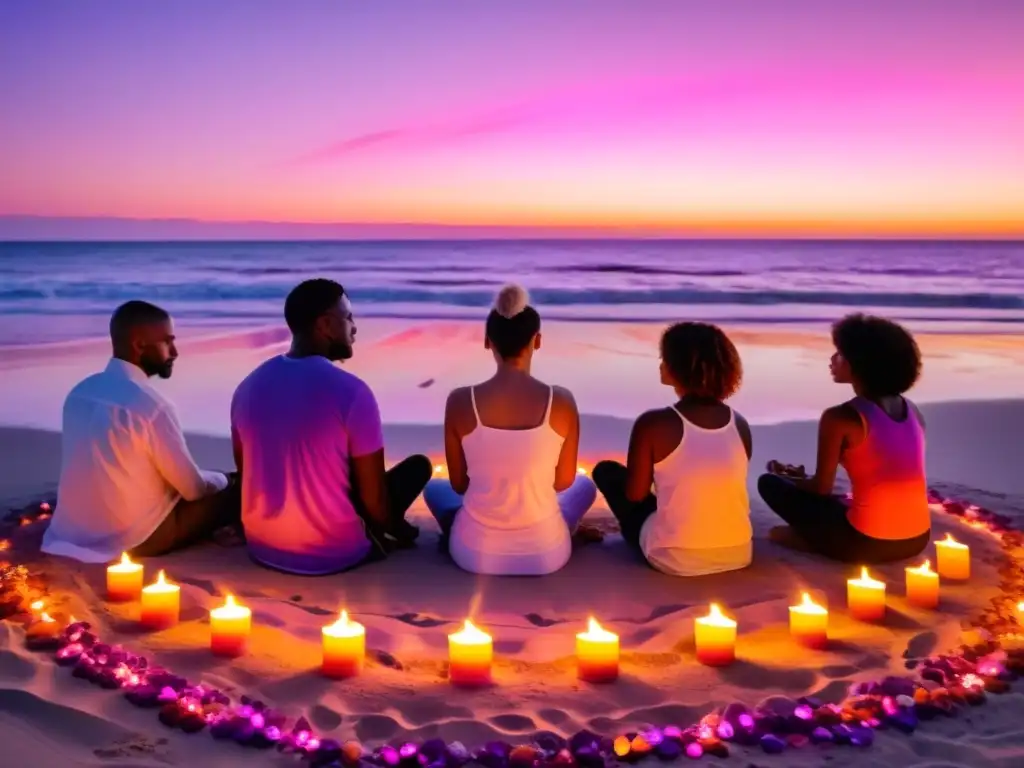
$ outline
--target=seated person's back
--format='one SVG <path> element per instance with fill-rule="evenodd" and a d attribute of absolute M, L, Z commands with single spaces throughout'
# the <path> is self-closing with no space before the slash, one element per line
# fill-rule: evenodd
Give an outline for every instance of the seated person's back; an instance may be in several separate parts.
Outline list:
<path fill-rule="evenodd" d="M 499 575 L 542 575 L 561 569 L 571 556 L 571 533 L 593 502 L 596 492 L 590 479 L 576 474 L 580 418 L 573 397 L 567 390 L 545 384 L 529 374 L 532 354 L 540 346 L 540 319 L 521 288 L 512 285 L 503 290 L 487 322 L 487 345 L 496 360 L 496 375 L 483 383 L 451 392 L 445 413 L 445 439 L 450 481 L 436 480 L 426 487 L 425 500 L 444 531 L 450 534 L 450 552 L 457 565 L 470 572 Z"/>
<path fill-rule="evenodd" d="M 269 567 L 298 574 L 322 575 L 341 571 L 386 555 L 388 547 L 412 543 L 419 531 L 404 520 L 405 513 L 430 478 L 431 464 L 425 456 L 410 456 L 385 473 L 382 425 L 377 402 L 370 388 L 360 379 L 332 364 L 352 357 L 356 329 L 351 306 L 343 287 L 330 279 L 306 280 L 290 292 L 285 304 L 285 317 L 293 337 L 289 352 L 264 362 L 237 387 L 232 403 L 232 433 L 236 462 L 242 476 L 242 520 L 252 558 Z"/>
<path fill-rule="evenodd" d="M 242 454 L 242 520 L 250 552 L 255 559 L 271 567 L 298 573 L 320 574 L 342 570 L 364 559 L 372 548 L 364 523 L 351 501 L 350 458 L 381 451 L 384 441 L 375 397 L 363 381 L 320 356 L 295 358 L 282 354 L 263 363 L 240 384 L 232 401 L 232 432 Z"/>
<path fill-rule="evenodd" d="M 57 508 L 42 542 L 42 551 L 90 562 L 105 562 L 127 550 L 145 557 L 159 555 L 195 543 L 223 524 L 237 521 L 237 506 L 226 492 L 230 481 L 223 473 L 203 471 L 195 463 L 187 447 L 174 406 L 149 383 L 150 377 L 170 378 L 177 355 L 171 318 L 167 311 L 146 302 L 132 300 L 120 306 L 111 317 L 110 330 L 114 356 L 103 371 L 87 377 L 70 391 L 63 408 L 61 467 Z"/>
<path fill-rule="evenodd" d="M 594 479 L 620 523 L 623 539 L 639 549 L 652 566 L 666 573 L 683 576 L 701 575 L 743 568 L 752 561 L 752 530 L 746 481 L 753 440 L 747 422 L 724 402 L 739 388 L 743 369 L 735 346 L 718 327 L 701 323 L 679 323 L 665 330 L 661 343 L 661 382 L 674 389 L 679 399 L 674 406 L 649 411 L 638 418 L 631 434 L 627 467 L 612 461 L 601 462 L 594 470 Z"/>

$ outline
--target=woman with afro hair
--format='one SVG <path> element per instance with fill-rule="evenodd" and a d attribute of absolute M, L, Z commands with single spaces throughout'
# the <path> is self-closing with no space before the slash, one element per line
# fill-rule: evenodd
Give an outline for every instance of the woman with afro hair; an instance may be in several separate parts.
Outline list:
<path fill-rule="evenodd" d="M 922 552 L 930 540 L 930 519 L 925 472 L 925 422 L 916 406 L 903 396 L 918 380 L 922 367 L 920 351 L 912 335 L 899 325 L 886 319 L 855 313 L 835 323 L 831 332 L 835 349 L 829 367 L 834 382 L 852 386 L 854 398 L 825 410 L 819 422 L 816 473 L 808 478 L 803 471 L 772 461 L 758 483 L 759 494 L 772 510 L 789 524 L 772 532 L 775 540 L 794 543 L 830 558 L 846 562 L 879 563 L 910 558 Z M 838 466 L 843 466 L 850 480 L 852 499 L 848 502 L 832 493 Z"/>

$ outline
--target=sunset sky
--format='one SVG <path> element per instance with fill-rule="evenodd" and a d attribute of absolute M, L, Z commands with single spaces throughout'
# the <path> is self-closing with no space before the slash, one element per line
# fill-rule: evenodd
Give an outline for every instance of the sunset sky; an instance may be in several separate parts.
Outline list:
<path fill-rule="evenodd" d="M 1017 0 L 838 2 L 688 0 L 344 1 L 37 2 L 0 4 L 0 214 L 309 222 L 427 223 L 537 227 L 607 227 L 711 235 L 1024 235 L 1024 2 Z"/>

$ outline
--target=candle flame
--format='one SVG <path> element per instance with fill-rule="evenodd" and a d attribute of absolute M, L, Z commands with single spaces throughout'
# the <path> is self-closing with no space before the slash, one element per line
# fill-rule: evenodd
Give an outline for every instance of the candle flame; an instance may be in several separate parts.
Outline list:
<path fill-rule="evenodd" d="M 135 563 L 131 560 L 126 552 L 122 552 L 120 561 L 110 566 L 107 570 L 123 572 L 142 568 L 139 564 Z"/>
<path fill-rule="evenodd" d="M 588 472 L 586 468 L 582 466 L 578 466 L 577 471 L 579 475 L 587 476 Z"/>
<path fill-rule="evenodd" d="M 436 464 L 438 465 L 434 465 L 433 470 L 434 474 L 439 474 L 443 472 L 444 466 L 441 464 Z"/>
<path fill-rule="evenodd" d="M 710 606 L 708 615 L 697 620 L 708 625 L 727 627 L 736 627 L 736 622 L 723 614 L 718 604 L 712 603 Z"/>
<path fill-rule="evenodd" d="M 930 567 L 930 560 L 926 559 L 920 567 L 914 568 L 907 568 L 907 571 L 916 573 L 921 574 L 932 574 L 933 572 Z"/>
<path fill-rule="evenodd" d="M 226 597 L 223 605 L 210 611 L 212 616 L 223 619 L 243 618 L 251 614 L 250 609 L 237 603 L 230 592 Z"/>
<path fill-rule="evenodd" d="M 618 640 L 618 635 L 609 631 L 602 627 L 594 617 L 590 617 L 588 621 L 588 627 L 587 631 L 577 635 L 578 639 L 601 642 L 612 642 Z"/>
<path fill-rule="evenodd" d="M 868 588 L 881 589 L 885 587 L 885 583 L 874 579 L 870 576 L 866 567 L 862 567 L 859 579 L 851 579 L 850 582 L 854 584 Z"/>
<path fill-rule="evenodd" d="M 178 586 L 171 583 L 166 580 L 165 571 L 161 569 L 158 573 L 156 581 L 152 584 L 143 588 L 143 592 L 172 592 L 178 590 Z"/>
<path fill-rule="evenodd" d="M 30 603 L 30 609 L 35 612 L 40 612 L 44 608 L 45 604 L 43 600 L 38 600 Z"/>
<path fill-rule="evenodd" d="M 822 606 L 815 603 L 808 592 L 802 592 L 802 600 L 800 604 L 791 608 L 803 613 L 822 615 L 827 614 L 827 609 Z"/>
<path fill-rule="evenodd" d="M 55 620 L 47 614 L 45 611 L 40 614 L 40 620 L 45 623 L 53 623 Z"/>
<path fill-rule="evenodd" d="M 365 630 L 363 626 L 357 622 L 351 621 L 348 615 L 347 610 L 343 609 L 340 613 L 339 618 L 332 624 L 324 626 L 322 629 L 323 634 L 335 637 L 356 637 L 364 634 Z"/>
<path fill-rule="evenodd" d="M 458 632 L 448 636 L 453 641 L 460 644 L 488 644 L 492 637 L 478 628 L 467 618 L 465 621 L 463 629 Z"/>
<path fill-rule="evenodd" d="M 964 549 L 968 548 L 966 544 L 961 543 L 953 538 L 951 534 L 947 532 L 945 539 L 936 544 L 939 545 L 947 546 L 960 549 Z"/>

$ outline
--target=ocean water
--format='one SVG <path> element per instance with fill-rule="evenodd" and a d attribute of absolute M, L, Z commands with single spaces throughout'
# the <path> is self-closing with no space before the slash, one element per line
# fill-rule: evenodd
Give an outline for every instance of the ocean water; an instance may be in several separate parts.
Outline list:
<path fill-rule="evenodd" d="M 110 312 L 122 301 L 138 297 L 164 305 L 181 325 L 219 327 L 280 324 L 284 296 L 301 279 L 320 275 L 340 280 L 353 298 L 358 316 L 425 318 L 482 317 L 499 286 L 510 279 L 523 283 L 546 319 L 661 321 L 694 317 L 738 324 L 824 324 L 851 310 L 876 311 L 920 328 L 997 332 L 1018 329 L 1024 320 L 1024 242 L 986 242 L 557 240 L 528 241 L 0 243 L 0 345 L 21 345 L 103 335 Z"/>

